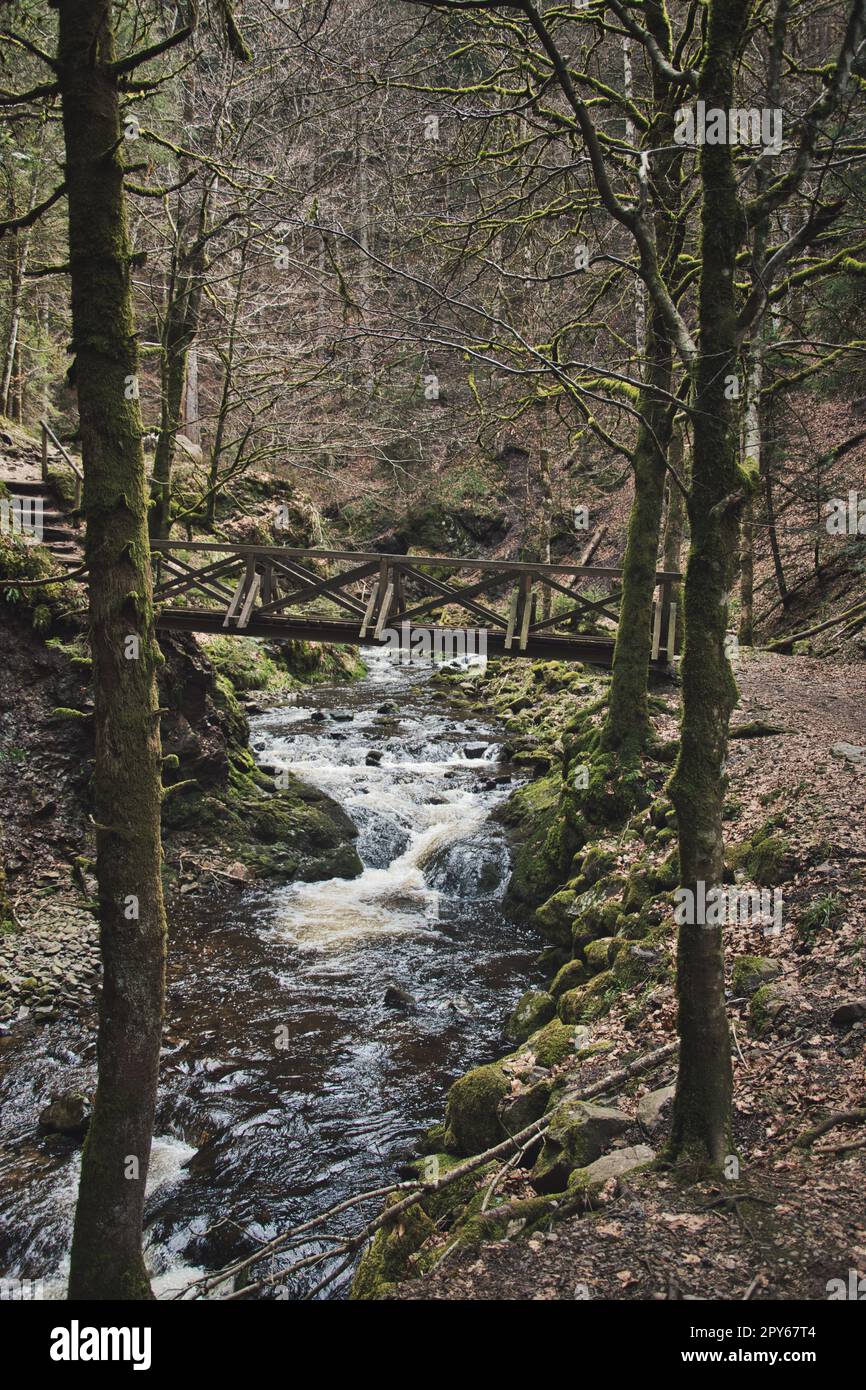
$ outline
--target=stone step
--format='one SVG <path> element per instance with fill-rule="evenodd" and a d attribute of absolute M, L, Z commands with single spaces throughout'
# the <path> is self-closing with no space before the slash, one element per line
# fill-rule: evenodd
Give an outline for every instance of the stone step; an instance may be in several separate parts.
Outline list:
<path fill-rule="evenodd" d="M 53 491 L 50 486 L 39 479 L 32 479 L 8 478 L 0 477 L 0 483 L 4 484 L 14 494 L 31 496 L 38 495 L 53 499 Z"/>
<path fill-rule="evenodd" d="M 47 540 L 67 541 L 65 540 L 76 541 L 80 539 L 80 533 L 67 526 L 57 526 L 50 523 L 46 524 L 43 517 L 43 539 Z"/>

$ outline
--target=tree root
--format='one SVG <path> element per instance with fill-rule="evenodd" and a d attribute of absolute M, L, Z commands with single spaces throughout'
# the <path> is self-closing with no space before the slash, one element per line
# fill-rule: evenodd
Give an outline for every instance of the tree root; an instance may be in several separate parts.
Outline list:
<path fill-rule="evenodd" d="M 732 1214 L 736 1216 L 741 1229 L 747 1235 L 751 1237 L 752 1232 L 745 1219 L 741 1209 L 741 1204 L 748 1202 L 770 1208 L 776 1206 L 773 1201 L 748 1193 L 737 1193 L 735 1194 L 722 1194 L 699 1206 L 699 1210 L 712 1211 L 717 1215 L 722 1216 Z"/>

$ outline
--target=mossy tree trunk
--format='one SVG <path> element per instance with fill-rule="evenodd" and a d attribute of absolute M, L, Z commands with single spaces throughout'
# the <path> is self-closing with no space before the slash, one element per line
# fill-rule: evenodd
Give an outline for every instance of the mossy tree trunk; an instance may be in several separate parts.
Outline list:
<path fill-rule="evenodd" d="M 125 209 L 118 90 L 110 0 L 54 0 L 59 14 L 58 57 L 66 154 L 74 354 L 80 421 L 95 697 L 95 761 L 94 784 L 101 947 L 104 973 L 98 1036 L 98 1081 L 93 1116 L 84 1150 L 72 1248 L 69 1295 L 73 1299 L 140 1299 L 152 1296 L 141 1249 L 143 1207 L 153 1126 L 163 1009 L 166 930 L 160 879 L 161 754 L 156 696 L 157 643 L 155 639 L 147 529 L 147 494 L 136 380 L 138 366 Z"/>
<path fill-rule="evenodd" d="M 652 613 L 673 415 L 670 400 L 673 365 L 673 343 L 661 308 L 653 301 L 644 338 L 645 371 L 638 406 L 642 418 L 633 455 L 634 492 L 623 562 L 622 592 L 607 715 L 602 736 L 602 747 L 629 761 L 638 756 L 649 735 L 647 690 L 652 640 Z M 652 158 L 652 189 L 656 204 L 653 217 L 659 265 L 664 275 L 672 270 L 683 238 L 678 216 L 681 198 L 680 175 L 681 155 L 673 144 L 674 114 L 679 96 L 667 79 L 654 70 L 653 81 L 654 118 L 644 143 L 657 151 Z M 671 33 L 664 9 L 653 0 L 646 6 L 646 23 L 661 51 L 671 55 Z"/>
<path fill-rule="evenodd" d="M 762 413 L 762 430 L 761 461 L 765 517 L 778 595 L 783 607 L 787 609 L 792 601 L 788 587 L 779 543 L 774 494 L 773 490 L 776 434 L 776 397 L 771 394 Z"/>
<path fill-rule="evenodd" d="M 742 499 L 742 478 L 737 461 L 738 435 L 731 402 L 737 369 L 737 335 L 734 269 L 745 226 L 736 191 L 732 146 L 703 144 L 700 151 L 702 198 L 699 306 L 700 350 L 697 364 L 690 504 L 691 542 L 685 581 L 685 645 L 682 665 L 683 711 L 680 754 L 669 787 L 678 818 L 681 884 L 697 897 L 699 882 L 708 890 L 722 884 L 724 851 L 722 826 L 728 723 L 738 695 L 726 650 L 729 593 L 734 581 L 738 547 L 738 504 Z M 679 927 L 677 981 L 680 1053 L 669 1156 L 721 1168 L 731 1148 L 730 1126 L 732 1078 L 729 1031 L 725 1007 L 722 927 L 696 924 Z M 710 0 L 706 51 L 698 92 L 708 109 L 730 110 L 733 105 L 733 76 L 746 29 L 750 0 Z"/>
<path fill-rule="evenodd" d="M 662 544 L 662 568 L 667 572 L 677 572 L 681 571 L 686 517 L 685 494 L 669 472 L 666 491 L 665 517 Z M 686 450 L 682 424 L 675 422 L 670 441 L 669 458 L 670 466 L 687 488 Z M 682 595 L 678 591 L 675 595 L 676 607 L 676 649 L 681 650 L 683 630 Z"/>
<path fill-rule="evenodd" d="M 160 426 L 153 467 L 150 533 L 153 538 L 168 539 L 171 526 L 171 483 L 176 437 L 182 423 L 186 390 L 189 354 L 198 334 L 205 264 L 206 225 L 209 190 L 204 188 L 196 214 L 182 204 L 172 262 L 162 340 L 161 377 L 161 411 Z M 185 201 L 189 195 L 183 189 L 179 197 Z"/>
<path fill-rule="evenodd" d="M 685 536 L 685 493 L 670 474 L 667 485 L 665 517 L 662 546 L 662 565 L 666 572 L 679 571 L 682 561 L 682 553 Z M 684 431 L 681 422 L 675 422 L 670 441 L 669 454 L 670 465 L 686 489 L 688 485 Z"/>
<path fill-rule="evenodd" d="M 751 351 L 747 376 L 747 391 L 744 415 L 744 437 L 743 446 L 745 466 L 759 476 L 762 468 L 761 455 L 762 430 L 761 423 L 761 392 L 763 376 L 763 337 L 760 331 Z M 741 520 L 740 563 L 740 614 L 738 635 L 740 644 L 751 646 L 754 640 L 754 534 L 756 519 L 755 504 L 751 495 L 744 503 Z"/>
<path fill-rule="evenodd" d="M 671 430 L 669 409 L 660 398 L 645 391 L 641 403 L 642 420 L 633 456 L 634 490 L 623 563 L 622 590 L 607 713 L 602 746 L 626 759 L 637 757 L 647 738 L 649 730 L 647 691 L 651 646 L 652 613 L 665 489 L 668 444 Z M 673 353 L 658 312 L 651 311 L 647 335 L 647 360 L 650 365 L 649 383 L 669 390 Z"/>

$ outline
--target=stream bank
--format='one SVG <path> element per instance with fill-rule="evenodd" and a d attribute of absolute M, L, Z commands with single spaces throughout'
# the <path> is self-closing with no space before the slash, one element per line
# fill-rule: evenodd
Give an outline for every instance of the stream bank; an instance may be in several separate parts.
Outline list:
<path fill-rule="evenodd" d="M 508 1020 L 513 1052 L 458 1079 L 447 1097 L 444 1120 L 427 1134 L 416 1175 L 429 1184 L 477 1155 L 481 1165 L 451 1187 L 429 1190 L 415 1210 L 383 1223 L 355 1276 L 354 1297 L 409 1300 L 562 1299 L 825 1299 L 862 1263 L 862 1082 L 866 1043 L 866 958 L 864 790 L 856 769 L 865 741 L 862 671 L 743 650 L 736 672 L 741 698 L 730 734 L 726 881 L 749 898 L 771 885 L 784 899 L 782 926 L 759 910 L 725 927 L 726 975 L 735 1072 L 734 1147 L 722 1180 L 664 1167 L 676 1068 L 673 897 L 676 831 L 663 786 L 677 731 L 677 692 L 663 689 L 652 700 L 653 745 L 644 767 L 644 805 L 603 826 L 576 849 L 564 873 L 556 868 L 563 814 L 571 811 L 575 767 L 603 713 L 603 677 L 593 703 L 568 713 L 565 673 L 527 666 L 501 667 L 467 682 L 479 706 L 505 720 L 510 740 L 538 762 L 539 780 L 518 790 L 499 814 L 532 832 L 518 852 L 511 892 L 546 939 L 544 987 L 527 991 Z M 483 1159 L 489 1147 L 505 1143 L 495 1162 Z M 819 1116 L 839 1138 L 828 1144 Z"/>
<path fill-rule="evenodd" d="M 538 944 L 531 928 L 515 925 L 501 909 L 510 866 L 510 834 L 492 815 L 525 774 L 504 760 L 502 725 L 468 709 L 465 700 L 443 698 L 428 668 L 404 668 L 374 659 L 368 676 L 347 686 L 324 684 L 251 716 L 251 744 L 259 773 L 271 782 L 282 771 L 339 807 L 351 820 L 362 871 L 349 878 L 234 881 L 179 865 L 169 905 L 170 961 L 165 1046 L 147 1214 L 147 1256 L 159 1293 L 166 1295 L 338 1200 L 388 1181 L 441 1110 L 441 1097 L 455 1076 L 501 1051 L 501 1021 L 531 975 Z M 38 1116 L 56 1093 L 92 1090 L 95 1064 L 93 1015 L 85 1010 L 76 1020 L 26 1021 L 2 1040 L 0 1269 L 44 1281 L 50 1298 L 62 1292 L 78 1165 L 78 1139 L 37 1130 Z M 289 1290 L 296 1297 L 308 1286 L 301 1277 Z"/>

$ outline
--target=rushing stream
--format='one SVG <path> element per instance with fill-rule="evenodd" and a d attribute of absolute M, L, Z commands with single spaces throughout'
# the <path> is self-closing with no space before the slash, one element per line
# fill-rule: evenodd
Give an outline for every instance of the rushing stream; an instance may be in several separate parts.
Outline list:
<path fill-rule="evenodd" d="M 252 719 L 252 748 L 264 766 L 288 768 L 333 796 L 357 823 L 364 873 L 357 879 L 178 896 L 169 906 L 171 936 L 167 1027 L 147 1211 L 148 1262 L 163 1297 L 342 1199 L 391 1181 L 421 1129 L 441 1118 L 444 1092 L 454 1076 L 497 1050 L 504 1012 L 524 987 L 537 942 L 505 917 L 499 905 L 508 874 L 508 848 L 491 811 L 510 791 L 509 769 L 499 761 L 502 730 L 451 709 L 426 667 L 404 667 L 376 657 L 367 678 L 351 686 L 319 687 Z M 39 1139 L 35 1119 L 50 1097 L 71 1087 L 92 1088 L 95 1058 L 92 1025 L 66 1019 L 6 1040 L 0 1059 L 0 1273 L 44 1280 L 45 1296 L 62 1297 L 79 1160 L 73 1141 Z M 290 1293 L 299 1297 L 323 1276 L 320 1268 L 295 1280 Z M 347 1271 L 328 1293 L 346 1291 Z M 356 1227 L 359 1215 L 348 1213 L 343 1230 Z M 359 1210 L 369 1218 L 379 1202 Z"/>

